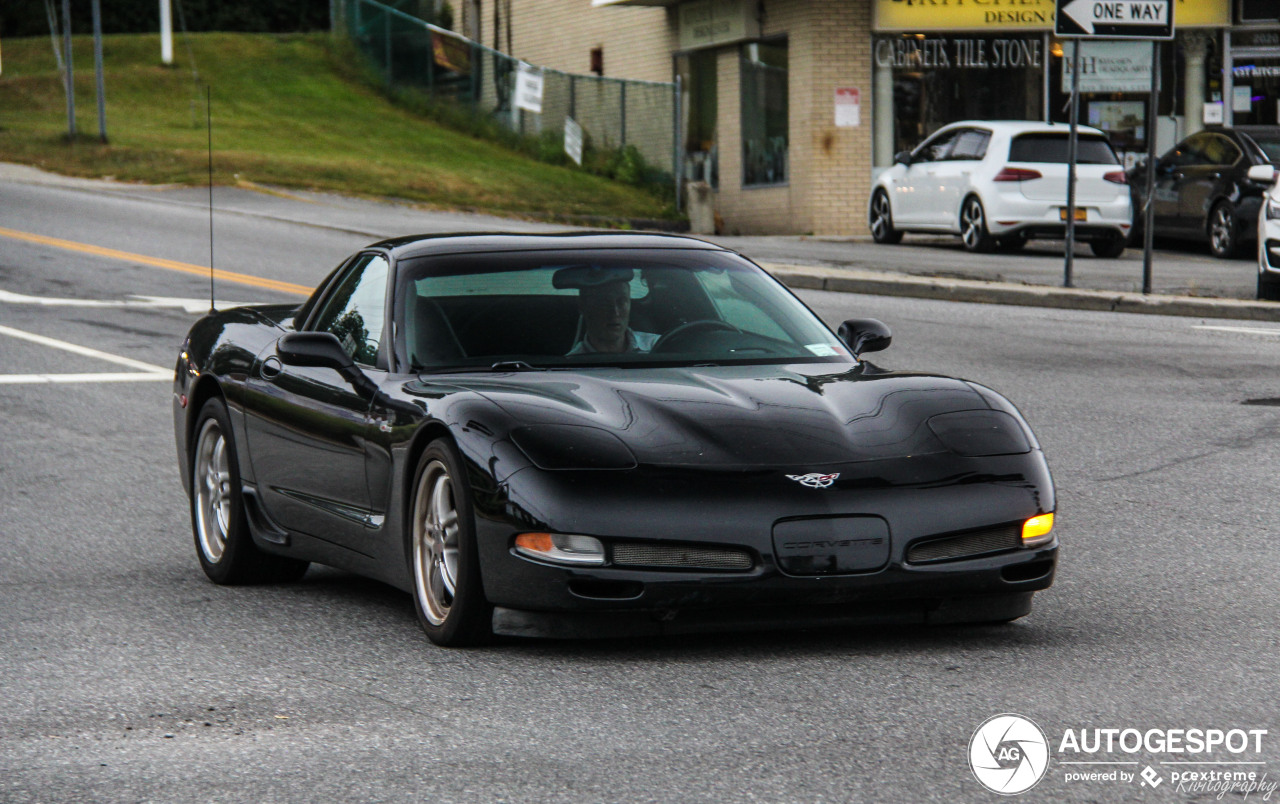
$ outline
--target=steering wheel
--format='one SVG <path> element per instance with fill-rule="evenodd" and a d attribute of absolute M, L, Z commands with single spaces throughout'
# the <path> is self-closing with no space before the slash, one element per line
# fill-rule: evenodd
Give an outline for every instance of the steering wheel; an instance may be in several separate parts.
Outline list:
<path fill-rule="evenodd" d="M 710 331 L 729 331 L 741 334 L 741 329 L 726 322 L 714 319 L 702 319 L 687 322 L 678 326 L 661 336 L 651 349 L 651 353 L 670 351 L 678 351 L 670 346 L 681 339 L 693 334 Z"/>

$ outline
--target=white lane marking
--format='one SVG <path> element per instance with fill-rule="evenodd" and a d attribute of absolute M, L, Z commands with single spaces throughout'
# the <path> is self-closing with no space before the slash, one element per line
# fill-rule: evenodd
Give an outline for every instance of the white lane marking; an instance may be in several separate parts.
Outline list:
<path fill-rule="evenodd" d="M 208 299 L 200 299 L 130 295 L 126 300 L 92 300 L 88 299 L 36 297 L 0 290 L 0 302 L 6 303 L 45 306 L 58 306 L 96 308 L 172 308 L 181 309 L 188 313 L 202 313 L 209 311 L 210 305 Z M 219 309 L 241 306 L 249 303 L 220 300 L 216 303 Z"/>
<path fill-rule="evenodd" d="M 1192 329 L 1215 331 L 1250 334 L 1268 336 L 1280 336 L 1280 330 L 1245 327 L 1194 325 Z"/>
<path fill-rule="evenodd" d="M 73 383 L 92 382 L 127 382 L 150 381 L 172 381 L 173 374 L 168 372 L 163 374 L 150 372 L 144 373 L 111 373 L 55 374 L 0 375 L 0 385 Z"/>
<path fill-rule="evenodd" d="M 0 325 L 0 335 L 5 335 L 41 345 L 66 351 L 135 369 L 135 373 L 96 373 L 0 375 L 0 384 L 21 384 L 67 382 L 100 382 L 133 381 L 172 379 L 173 372 L 166 368 L 55 339 Z"/>

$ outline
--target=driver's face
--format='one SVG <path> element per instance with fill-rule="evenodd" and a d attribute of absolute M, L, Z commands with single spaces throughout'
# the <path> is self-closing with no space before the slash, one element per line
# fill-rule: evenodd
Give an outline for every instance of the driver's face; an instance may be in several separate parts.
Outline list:
<path fill-rule="evenodd" d="M 628 326 L 631 302 L 629 282 L 619 281 L 595 288 L 584 289 L 580 296 L 580 306 L 588 336 L 597 348 L 621 351 L 625 346 L 625 334 Z"/>

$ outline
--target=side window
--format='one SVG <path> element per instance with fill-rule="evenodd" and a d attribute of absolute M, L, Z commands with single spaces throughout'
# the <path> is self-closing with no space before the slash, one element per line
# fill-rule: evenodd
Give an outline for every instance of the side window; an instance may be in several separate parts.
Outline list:
<path fill-rule="evenodd" d="M 913 155 L 913 162 L 930 162 L 944 160 L 959 132 L 953 130 L 934 136 L 917 148 Z"/>
<path fill-rule="evenodd" d="M 991 136 L 990 132 L 973 129 L 968 129 L 959 133 L 952 146 L 948 159 L 953 160 L 981 160 L 984 156 Z"/>
<path fill-rule="evenodd" d="M 1217 166 L 1228 166 L 1234 164 L 1241 155 L 1239 148 L 1229 138 L 1216 134 L 1206 139 L 1203 152 L 1208 163 Z"/>
<path fill-rule="evenodd" d="M 1171 156 L 1170 160 L 1174 165 L 1185 166 L 1208 163 L 1208 159 L 1204 152 L 1208 141 L 1213 135 L 1206 133 L 1200 133 L 1192 136 L 1181 142 Z"/>
<path fill-rule="evenodd" d="M 385 317 L 385 299 L 389 266 L 386 259 L 380 255 L 362 255 L 354 264 L 326 303 L 316 321 L 314 330 L 332 332 L 355 362 L 369 366 L 375 365 Z"/>

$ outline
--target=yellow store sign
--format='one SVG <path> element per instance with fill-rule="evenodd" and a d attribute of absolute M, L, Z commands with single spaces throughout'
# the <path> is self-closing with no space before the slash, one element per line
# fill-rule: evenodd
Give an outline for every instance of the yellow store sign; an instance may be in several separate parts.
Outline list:
<path fill-rule="evenodd" d="M 1056 0 L 874 0 L 873 30 L 886 32 L 963 31 L 985 31 L 993 34 L 1011 31 L 1053 31 Z M 1230 0 L 1175 0 L 1174 29 L 1193 27 L 1224 27 L 1230 25 Z"/>

